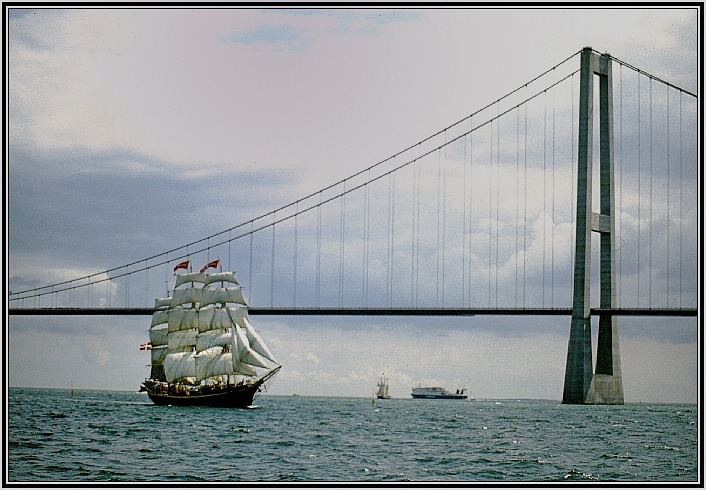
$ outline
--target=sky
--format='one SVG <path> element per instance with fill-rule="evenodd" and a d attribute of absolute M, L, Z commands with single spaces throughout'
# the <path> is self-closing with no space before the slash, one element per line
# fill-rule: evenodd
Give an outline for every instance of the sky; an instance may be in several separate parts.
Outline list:
<path fill-rule="evenodd" d="M 700 86 L 698 11 L 692 8 L 527 8 L 373 9 L 40 9 L 7 10 L 7 82 L 6 287 L 15 291 L 93 274 L 181 246 L 245 222 L 372 166 L 495 101 L 589 45 L 694 94 Z M 252 321 L 284 367 L 267 392 L 280 395 L 369 396 L 382 372 L 389 378 L 392 397 L 410 397 L 411 388 L 422 383 L 468 389 L 475 398 L 561 398 L 570 321 L 569 317 L 256 317 Z M 137 348 L 147 340 L 148 317 L 12 317 L 5 338 L 5 374 L 10 386 L 135 390 L 149 373 L 149 358 Z M 696 319 L 627 317 L 619 319 L 623 383 L 626 402 L 695 402 L 699 399 L 700 341 Z M 557 269 L 570 271 L 570 173 L 557 171 L 556 206 L 567 219 L 532 213 L 532 231 L 549 224 L 557 239 Z M 661 289 L 664 262 L 650 244 L 649 263 L 657 256 L 653 271 L 625 254 L 626 305 L 653 283 Z M 680 260 L 688 277 L 684 297 L 691 307 L 696 297 L 697 243 L 687 239 Z M 503 199 L 494 216 L 503 235 L 513 222 L 502 222 L 519 197 L 504 174 L 493 181 Z M 696 171 L 688 169 L 680 203 L 687 202 L 686 222 L 696 234 Z M 530 293 L 566 299 L 571 284 L 543 273 Z M 635 219 L 636 196 L 627 179 L 623 197 L 626 209 L 620 229 L 631 237 L 642 221 Z M 243 265 L 235 260 L 252 304 L 267 306 L 267 283 L 247 284 Z M 676 188 L 656 185 L 653 210 L 673 203 L 666 216 L 673 219 Z M 466 286 L 449 274 L 449 303 Z M 682 158 L 696 162 L 693 126 Z M 361 259 L 362 250 L 346 245 L 346 266 Z M 501 298 L 508 292 L 504 282 L 516 269 L 499 270 Z M 298 241 L 313 243 L 311 228 L 302 228 Z M 448 188 L 450 201 L 460 189 L 457 178 Z M 400 212 L 397 229 L 411 228 Z M 451 264 L 457 253 L 451 246 L 444 260 Z M 529 195 L 541 184 L 531 175 Z M 486 211 L 488 203 L 479 200 L 475 212 Z M 670 221 L 657 212 L 656 227 Z M 656 165 L 657 183 L 667 167 Z M 678 243 L 666 240 L 672 257 Z M 685 95 L 685 111 L 696 105 Z M 421 286 L 422 297 L 429 299 L 433 293 Z M 270 251 L 255 261 L 267 264 Z M 437 180 L 425 182 L 436 193 Z M 627 101 L 630 76 L 625 68 Z M 353 194 L 346 206 L 356 206 Z"/>

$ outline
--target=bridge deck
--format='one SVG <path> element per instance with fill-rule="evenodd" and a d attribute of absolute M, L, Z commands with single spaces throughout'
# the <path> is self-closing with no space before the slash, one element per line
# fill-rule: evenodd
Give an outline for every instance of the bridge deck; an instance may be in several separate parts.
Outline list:
<path fill-rule="evenodd" d="M 533 315 L 538 316 L 571 315 L 571 308 L 334 308 L 256 307 L 249 309 L 249 315 L 274 316 L 464 316 L 487 315 Z M 155 310 L 151 308 L 10 308 L 6 311 L 11 315 L 151 315 Z M 698 310 L 694 308 L 630 308 L 608 309 L 591 308 L 591 315 L 607 314 L 619 316 L 656 316 L 689 317 L 697 316 Z"/>

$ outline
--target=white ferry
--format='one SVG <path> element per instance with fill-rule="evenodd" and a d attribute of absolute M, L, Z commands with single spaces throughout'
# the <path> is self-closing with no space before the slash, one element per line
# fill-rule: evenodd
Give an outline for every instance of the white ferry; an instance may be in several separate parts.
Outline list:
<path fill-rule="evenodd" d="M 412 389 L 411 396 L 416 399 L 440 399 L 463 400 L 469 399 L 465 388 L 456 390 L 456 392 L 452 393 L 441 387 L 422 387 L 421 386 Z"/>

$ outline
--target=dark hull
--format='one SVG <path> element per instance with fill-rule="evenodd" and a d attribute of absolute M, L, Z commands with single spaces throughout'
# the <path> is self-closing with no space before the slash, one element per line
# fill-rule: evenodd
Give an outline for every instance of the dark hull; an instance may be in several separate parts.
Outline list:
<path fill-rule="evenodd" d="M 457 395 L 453 394 L 449 395 L 420 395 L 412 394 L 412 397 L 416 399 L 433 399 L 456 400 L 464 400 L 468 399 L 468 395 Z"/>
<path fill-rule="evenodd" d="M 244 408 L 252 405 L 254 397 L 258 390 L 260 384 L 247 386 L 237 387 L 231 387 L 225 392 L 202 395 L 195 395 L 183 396 L 152 393 L 148 392 L 149 398 L 157 405 L 192 406 L 226 407 L 233 408 Z"/>
<path fill-rule="evenodd" d="M 173 395 L 153 392 L 148 386 L 146 390 L 150 399 L 157 405 L 190 406 L 201 406 L 235 408 L 245 408 L 252 405 L 255 395 L 260 391 L 267 380 L 271 378 L 279 371 L 279 366 L 278 368 L 251 383 L 233 386 L 228 386 L 226 390 L 221 392 L 205 394 Z"/>

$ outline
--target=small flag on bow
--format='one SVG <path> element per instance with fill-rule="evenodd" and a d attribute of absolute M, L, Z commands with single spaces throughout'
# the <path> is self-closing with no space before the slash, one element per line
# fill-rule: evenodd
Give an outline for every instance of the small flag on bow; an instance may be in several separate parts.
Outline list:
<path fill-rule="evenodd" d="M 151 350 L 152 344 L 151 346 L 151 341 L 140 345 L 140 350 L 143 351 L 147 350 Z"/>
<path fill-rule="evenodd" d="M 201 270 L 200 268 L 200 273 L 204 273 L 207 269 L 212 268 L 216 268 L 219 266 L 220 260 L 221 259 L 216 259 L 206 264 Z"/>
<path fill-rule="evenodd" d="M 176 271 L 180 269 L 187 269 L 188 271 L 190 264 L 190 260 L 186 260 L 178 264 L 174 267 L 174 274 L 176 274 Z"/>

